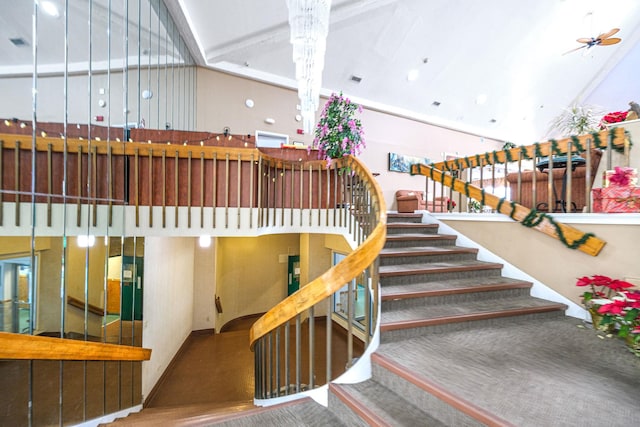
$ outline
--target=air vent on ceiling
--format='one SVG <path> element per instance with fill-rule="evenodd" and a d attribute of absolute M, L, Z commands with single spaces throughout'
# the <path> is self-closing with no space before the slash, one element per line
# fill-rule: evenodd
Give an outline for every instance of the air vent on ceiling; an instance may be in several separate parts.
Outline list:
<path fill-rule="evenodd" d="M 25 39 L 21 37 L 16 37 L 18 38 L 10 38 L 11 43 L 13 43 L 16 47 L 20 47 L 27 46 L 28 44 Z"/>
<path fill-rule="evenodd" d="M 432 106 L 438 107 L 442 104 L 438 101 L 433 101 L 432 104 Z"/>
<path fill-rule="evenodd" d="M 490 119 L 489 123 L 490 122 L 491 123 L 495 123 L 498 121 L 495 119 Z"/>
<path fill-rule="evenodd" d="M 349 78 L 354 82 L 359 83 L 362 81 L 362 77 L 356 76 L 357 75 L 353 75 Z"/>

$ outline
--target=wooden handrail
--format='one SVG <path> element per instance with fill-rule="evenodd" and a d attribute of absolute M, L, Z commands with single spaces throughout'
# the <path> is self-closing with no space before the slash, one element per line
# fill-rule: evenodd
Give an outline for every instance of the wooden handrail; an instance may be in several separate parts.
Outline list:
<path fill-rule="evenodd" d="M 509 153 L 509 157 L 515 160 L 519 159 L 524 149 L 527 157 L 532 158 L 537 155 L 542 156 L 547 156 L 555 154 L 555 150 L 565 153 L 567 152 L 569 143 L 573 144 L 572 150 L 575 150 L 575 140 L 577 139 L 583 147 L 587 147 L 587 140 L 591 138 L 591 147 L 595 147 L 593 142 L 594 134 L 588 134 L 577 137 L 569 138 L 530 145 L 523 147 L 518 147 L 507 150 L 496 151 L 494 160 L 493 155 L 479 155 L 445 161 L 432 164 L 435 169 L 443 171 L 462 169 L 489 165 L 497 163 L 501 164 L 508 161 L 507 151 Z M 598 133 L 598 137 L 601 141 L 605 141 L 612 135 L 611 146 L 613 147 L 629 149 L 629 142 L 624 127 L 618 127 L 610 130 L 606 130 Z"/>
<path fill-rule="evenodd" d="M 451 187 L 458 192 L 480 201 L 503 214 L 508 215 L 518 222 L 523 222 L 529 217 L 532 210 L 516 203 L 501 203 L 501 198 L 492 194 L 483 192 L 481 188 L 468 184 L 463 181 L 436 169 L 433 166 L 412 164 L 412 173 L 419 174 L 432 177 L 435 181 L 440 182 L 444 185 Z M 537 218 L 541 220 L 531 228 L 533 228 L 559 240 L 560 240 L 556 226 L 560 229 L 561 233 L 568 242 L 575 242 L 583 237 L 584 233 L 577 229 L 568 225 L 559 223 L 553 224 L 545 214 Z M 576 248 L 576 249 L 593 256 L 597 256 L 606 243 L 600 239 L 594 236 L 590 236 L 584 243 Z"/>
<path fill-rule="evenodd" d="M 137 361 L 150 360 L 151 350 L 145 348 L 68 339 L 36 336 L 12 333 L 0 332 L 0 359 L 29 360 L 73 360 L 80 361 L 84 360 L 91 361 Z"/>
<path fill-rule="evenodd" d="M 67 303 L 72 306 L 79 309 L 84 310 L 85 308 L 85 302 L 76 298 L 67 295 Z M 87 304 L 87 310 L 91 313 L 100 316 L 104 316 L 104 310 L 101 308 L 91 304 Z"/>
<path fill-rule="evenodd" d="M 335 293 L 347 283 L 357 277 L 365 269 L 375 261 L 386 241 L 386 206 L 380 186 L 372 175 L 356 158 L 350 157 L 351 169 L 357 168 L 362 171 L 363 178 L 371 188 L 374 203 L 378 203 L 379 218 L 376 226 L 364 242 L 339 263 L 279 303 L 254 323 L 250 331 L 250 345 L 252 349 L 259 339 L 299 314 Z"/>

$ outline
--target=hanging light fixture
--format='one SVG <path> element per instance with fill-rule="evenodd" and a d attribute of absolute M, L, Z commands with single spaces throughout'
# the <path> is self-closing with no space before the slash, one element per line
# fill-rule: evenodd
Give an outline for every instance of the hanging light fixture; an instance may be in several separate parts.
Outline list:
<path fill-rule="evenodd" d="M 298 94 L 300 101 L 304 133 L 310 133 L 315 119 L 315 113 L 318 108 L 322 74 L 329 23 L 329 14 L 332 0 L 287 0 L 289 14 L 290 38 L 293 48 L 293 60 L 296 65 L 296 79 L 298 83 Z"/>

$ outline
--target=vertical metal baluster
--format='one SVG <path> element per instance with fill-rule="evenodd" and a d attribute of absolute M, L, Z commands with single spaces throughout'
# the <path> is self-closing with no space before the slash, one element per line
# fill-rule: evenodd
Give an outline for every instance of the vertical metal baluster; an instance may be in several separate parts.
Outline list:
<path fill-rule="evenodd" d="M 274 163 L 273 168 L 273 174 L 271 182 L 273 186 L 272 193 L 273 209 L 272 222 L 272 226 L 275 227 L 277 218 L 277 192 L 278 168 L 277 163 Z"/>
<path fill-rule="evenodd" d="M 295 334 L 296 345 L 295 346 L 296 365 L 295 382 L 295 389 L 298 394 L 301 390 L 301 355 L 302 351 L 301 344 L 301 317 L 299 313 L 296 317 Z"/>
<path fill-rule="evenodd" d="M 264 205 L 265 209 L 265 225 L 268 226 L 270 222 L 269 217 L 270 219 L 270 193 L 271 171 L 271 162 L 266 162 L 265 167 L 265 178 L 264 182 L 265 194 L 264 193 L 265 201 Z"/>
<path fill-rule="evenodd" d="M 303 224 L 302 214 L 303 210 L 303 185 L 304 167 L 301 161 L 300 166 L 300 190 L 299 194 L 300 200 L 300 226 L 304 225 Z"/>
<path fill-rule="evenodd" d="M 280 175 L 281 185 L 281 194 L 280 198 L 281 202 L 281 220 L 280 224 L 283 228 L 285 224 L 285 208 L 286 194 L 285 196 L 286 188 L 286 164 L 284 161 L 282 164 L 282 170 Z"/>
<path fill-rule="evenodd" d="M 586 212 L 591 214 L 592 210 L 592 202 L 590 192 L 591 187 L 592 183 L 592 175 L 591 171 L 592 163 L 592 157 L 591 153 L 592 147 L 592 142 L 591 138 L 586 138 L 586 144 L 585 159 L 586 163 L 585 178 L 585 190 Z"/>
<path fill-rule="evenodd" d="M 241 201 L 242 197 L 241 186 L 241 177 L 242 169 L 241 154 L 238 154 L 237 161 L 237 227 L 239 230 L 241 223 Z"/>
<path fill-rule="evenodd" d="M 179 224 L 179 153 L 176 149 L 174 156 L 174 209 L 175 213 L 174 222 L 174 226 L 177 228 Z"/>
<path fill-rule="evenodd" d="M 308 215 L 309 222 L 309 226 L 313 225 L 312 224 L 312 220 L 313 200 L 313 169 L 311 165 L 309 167 L 309 185 L 308 189 L 309 193 L 309 217 Z"/>
<path fill-rule="evenodd" d="M 308 388 L 309 390 L 313 389 L 315 384 L 314 378 L 315 366 L 314 368 L 315 345 L 315 323 L 314 308 L 312 305 L 309 309 L 309 347 L 309 379 Z"/>
<path fill-rule="evenodd" d="M 291 215 L 290 220 L 290 225 L 293 226 L 294 206 L 295 185 L 294 183 L 295 171 L 295 167 L 293 163 L 291 165 L 291 177 L 290 204 L 291 208 L 290 211 Z"/>
<path fill-rule="evenodd" d="M 47 226 L 51 228 L 52 220 L 52 188 L 53 184 L 52 179 L 52 144 L 48 142 L 47 147 L 47 198 L 46 196 L 47 204 Z M 0 225 L 2 225 L 2 210 L 1 194 L 0 197 Z M 0 144 L 0 166 L 2 163 L 2 147 Z M 2 188 L 2 174 L 0 171 L 0 188 Z"/>
<path fill-rule="evenodd" d="M 154 193 L 153 188 L 153 150 L 150 146 L 148 154 L 148 190 L 149 224 L 149 228 L 153 227 L 153 205 L 154 207 L 153 197 Z"/>
<path fill-rule="evenodd" d="M 263 192 L 262 190 L 264 182 L 263 179 L 263 171 L 262 173 L 263 165 L 263 159 L 260 155 L 257 166 L 258 167 L 257 174 L 258 181 L 257 188 L 258 193 L 257 194 L 257 203 L 258 227 L 263 227 L 263 201 L 262 196 L 263 198 Z"/>
<path fill-rule="evenodd" d="M 134 180 L 135 196 L 134 194 L 135 200 L 135 221 L 136 227 L 139 227 L 139 150 L 137 146 L 134 150 Z"/>
<path fill-rule="evenodd" d="M 365 327 L 365 343 L 367 347 L 370 343 L 372 335 L 371 302 L 373 297 L 371 293 L 371 289 L 373 289 L 372 280 L 372 272 L 374 268 L 374 261 L 365 271 L 365 278 L 364 285 L 365 287 L 363 295 L 365 307 L 364 317 Z"/>
<path fill-rule="evenodd" d="M 205 170 L 204 153 L 201 148 L 200 157 L 200 224 L 202 229 L 204 226 L 204 184 Z"/>
<path fill-rule="evenodd" d="M 214 152 L 212 163 L 213 167 L 212 182 L 212 204 L 213 208 L 212 213 L 212 226 L 215 230 L 216 226 L 216 218 L 217 196 L 217 164 L 218 166 L 217 157 L 217 152 Z"/>
<path fill-rule="evenodd" d="M 249 228 L 253 228 L 253 221 L 254 199 L 254 167 L 255 161 L 253 152 L 250 157 L 249 170 L 250 174 L 249 185 Z"/>
<path fill-rule="evenodd" d="M 163 149 L 162 152 L 162 227 L 165 228 L 166 226 L 166 185 L 167 187 L 166 178 L 166 150 Z"/>
<path fill-rule="evenodd" d="M 81 212 L 82 188 L 81 181 L 82 183 L 82 145 L 78 144 L 77 147 L 77 179 L 76 183 L 77 187 L 77 192 L 76 215 L 76 224 L 79 228 L 81 226 L 81 222 L 82 216 Z"/>
<path fill-rule="evenodd" d="M 332 301 L 335 297 L 335 294 L 326 299 L 327 303 L 326 326 L 326 383 L 328 384 L 332 379 L 332 311 L 333 313 Z"/>
<path fill-rule="evenodd" d="M 348 282 L 348 288 L 347 301 L 348 309 L 347 316 L 348 320 L 347 331 L 347 366 L 351 368 L 353 357 L 353 333 L 354 311 L 354 300 L 353 298 L 355 279 Z"/>
<path fill-rule="evenodd" d="M 92 223 L 95 228 L 97 225 L 97 196 L 98 198 L 97 189 L 97 160 L 98 154 L 96 145 L 92 150 L 92 180 L 90 185 L 92 194 Z"/>
<path fill-rule="evenodd" d="M 290 395 L 290 322 L 286 321 L 284 326 L 285 328 L 285 345 L 284 349 L 285 361 L 285 371 L 284 369 L 285 377 L 285 395 Z"/>
<path fill-rule="evenodd" d="M 254 396 L 257 400 L 262 398 L 261 389 L 261 380 L 260 382 L 261 374 L 261 344 L 262 338 L 256 341 L 254 348 L 254 373 L 255 371 L 254 379 L 255 377 L 254 384 Z"/>
<path fill-rule="evenodd" d="M 191 228 L 192 208 L 192 151 L 189 149 L 187 159 L 187 228 Z"/>
<path fill-rule="evenodd" d="M 266 365 L 265 376 L 266 374 L 267 397 L 272 399 L 273 395 L 272 372 L 271 373 L 272 360 L 271 362 L 272 356 L 272 336 L 270 331 L 265 337 L 266 339 L 266 356 L 265 361 Z"/>
<path fill-rule="evenodd" d="M 20 146 L 20 141 L 16 141 L 15 145 L 14 154 L 14 169 L 15 195 L 15 225 L 18 226 L 20 225 L 20 177 L 20 152 L 19 154 Z"/>
<path fill-rule="evenodd" d="M 555 208 L 554 192 L 553 173 L 553 154 L 550 147 L 549 149 L 548 158 L 548 167 L 547 172 L 548 176 L 547 183 L 547 187 L 548 191 L 547 192 L 548 212 L 550 213 L 554 212 Z"/>
<path fill-rule="evenodd" d="M 317 217 L 318 222 L 318 226 L 321 226 L 321 222 L 322 202 L 322 167 L 320 164 L 318 167 L 318 204 L 317 211 L 318 219 Z"/>
<path fill-rule="evenodd" d="M 565 189 L 565 194 L 560 196 L 565 198 L 564 202 L 565 204 L 564 212 L 572 212 L 572 171 L 573 173 L 572 156 L 573 147 L 571 139 L 569 140 L 567 146 L 567 159 L 565 167 L 565 175 L 564 179 Z"/>
<path fill-rule="evenodd" d="M 229 218 L 229 205 L 230 175 L 230 155 L 228 151 L 225 155 L 225 186 L 224 184 L 225 192 L 225 228 L 228 228 L 229 222 L 228 224 Z"/>
<path fill-rule="evenodd" d="M 278 397 L 280 396 L 281 383 L 280 382 L 281 378 L 280 377 L 280 356 L 281 352 L 280 333 L 280 327 L 278 327 L 275 332 L 275 373 L 276 391 L 275 396 Z"/>

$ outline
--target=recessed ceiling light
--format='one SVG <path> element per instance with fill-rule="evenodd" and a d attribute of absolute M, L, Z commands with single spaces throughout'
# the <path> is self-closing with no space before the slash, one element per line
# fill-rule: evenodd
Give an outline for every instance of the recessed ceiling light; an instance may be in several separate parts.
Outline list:
<path fill-rule="evenodd" d="M 495 123 L 498 121 L 495 119 L 490 119 L 489 123 L 490 122 L 491 123 Z"/>
<path fill-rule="evenodd" d="M 42 1 L 41 0 L 40 5 L 45 13 L 53 17 L 58 18 L 60 15 L 57 5 L 51 1 Z"/>
<path fill-rule="evenodd" d="M 481 105 L 485 103 L 487 100 L 487 95 L 485 94 L 479 94 L 476 98 L 476 103 L 477 105 Z"/>
<path fill-rule="evenodd" d="M 359 83 L 362 81 L 362 77 L 356 76 L 357 75 L 352 75 L 350 78 L 350 80 L 354 82 Z"/>
<path fill-rule="evenodd" d="M 432 104 L 432 106 L 438 107 L 442 104 L 438 101 L 433 101 Z"/>
<path fill-rule="evenodd" d="M 410 69 L 407 75 L 407 80 L 410 81 L 416 81 L 419 75 L 419 71 L 416 69 Z"/>

